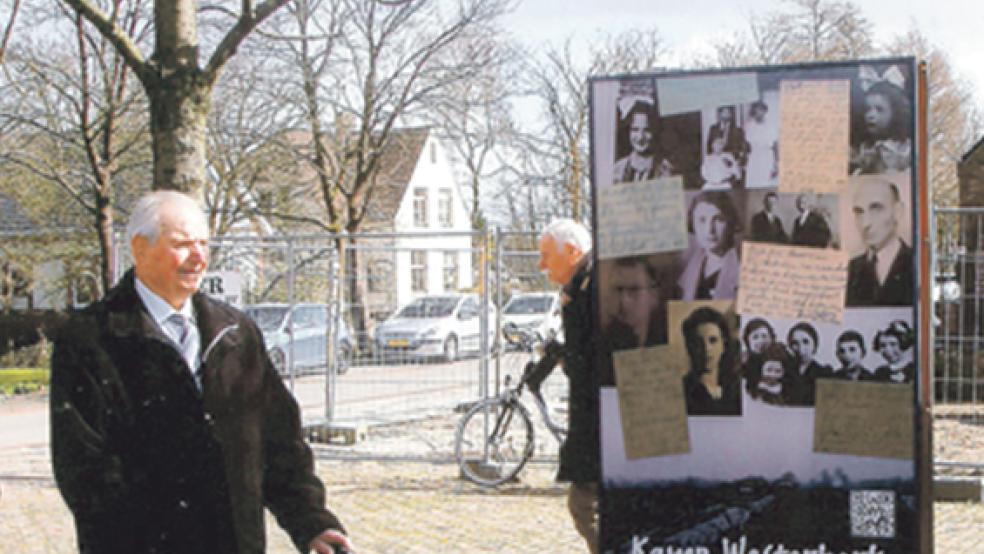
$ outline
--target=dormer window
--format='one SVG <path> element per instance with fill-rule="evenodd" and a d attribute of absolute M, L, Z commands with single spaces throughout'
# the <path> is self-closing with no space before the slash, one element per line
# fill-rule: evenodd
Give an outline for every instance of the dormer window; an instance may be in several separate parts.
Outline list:
<path fill-rule="evenodd" d="M 437 163 L 437 154 L 436 145 L 433 141 L 429 145 L 429 149 L 430 161 L 433 165 Z"/>

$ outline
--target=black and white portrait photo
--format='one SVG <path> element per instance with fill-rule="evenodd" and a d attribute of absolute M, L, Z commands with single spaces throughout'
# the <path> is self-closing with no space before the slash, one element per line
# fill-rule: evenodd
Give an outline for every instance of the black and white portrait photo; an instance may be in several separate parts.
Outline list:
<path fill-rule="evenodd" d="M 872 64 L 859 66 L 857 75 L 853 81 L 855 89 L 852 96 L 851 141 L 849 167 L 851 174 L 882 174 L 906 171 L 911 168 L 912 156 L 911 124 L 912 116 L 911 95 L 912 77 L 905 64 Z"/>
<path fill-rule="evenodd" d="M 680 350 L 684 353 L 686 372 L 683 378 L 684 395 L 688 415 L 697 416 L 713 415 L 720 416 L 741 416 L 741 384 L 738 360 L 740 347 L 735 335 L 737 320 L 731 302 L 683 302 L 675 301 L 670 303 L 668 320 L 671 333 L 670 341 L 685 347 Z"/>
<path fill-rule="evenodd" d="M 616 158 L 612 172 L 614 183 L 647 180 L 659 177 L 668 177 L 674 173 L 674 168 L 662 151 L 657 125 L 658 120 L 653 97 L 634 94 L 620 97 L 617 112 L 618 116 L 615 149 Z"/>
<path fill-rule="evenodd" d="M 839 224 L 842 216 L 840 211 L 838 195 L 831 194 L 793 193 L 779 193 L 771 189 L 746 190 L 747 219 L 746 224 L 748 230 L 744 238 L 751 241 L 819 248 L 839 248 L 841 243 Z"/>
<path fill-rule="evenodd" d="M 704 143 L 701 166 L 702 190 L 727 190 L 743 188 L 745 180 L 745 171 L 748 158 L 748 143 L 743 129 L 739 126 L 737 106 L 730 105 L 702 111 Z"/>
<path fill-rule="evenodd" d="M 846 306 L 905 306 L 912 305 L 914 268 L 914 259 L 911 244 L 911 217 L 909 213 L 909 195 L 908 178 L 893 181 L 885 176 L 851 178 L 845 201 L 850 210 L 850 221 L 845 223 L 845 237 L 851 240 L 845 247 L 851 255 L 848 267 Z"/>
<path fill-rule="evenodd" d="M 667 340 L 666 304 L 674 295 L 674 278 L 678 271 L 677 266 L 678 257 L 672 254 L 657 254 L 645 256 L 631 256 L 600 261 L 598 270 L 600 313 L 605 342 L 612 351 L 665 344 Z"/>
<path fill-rule="evenodd" d="M 744 132 L 748 150 L 745 177 L 745 187 L 750 189 L 757 188 L 774 188 L 778 185 L 779 142 L 779 98 L 778 89 L 761 90 L 761 98 L 750 104 L 742 105 L 744 116 Z"/>
<path fill-rule="evenodd" d="M 683 269 L 677 281 L 681 299 L 686 300 L 718 299 L 735 299 L 738 283 L 739 269 L 739 247 L 743 216 L 738 207 L 744 205 L 742 192 L 720 191 L 703 191 L 688 194 L 687 225 L 689 236 L 689 248 L 683 255 Z"/>

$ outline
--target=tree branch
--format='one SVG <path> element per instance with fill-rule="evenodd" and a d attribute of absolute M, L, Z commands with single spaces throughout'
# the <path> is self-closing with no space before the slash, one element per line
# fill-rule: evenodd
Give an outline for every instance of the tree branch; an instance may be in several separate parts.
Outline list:
<path fill-rule="evenodd" d="M 103 12 L 89 0 L 61 0 L 96 27 L 103 36 L 111 42 L 126 62 L 145 85 L 155 76 L 137 46 L 123 30 Z"/>
<path fill-rule="evenodd" d="M 15 0 L 12 9 L 10 19 L 3 35 L 2 42 L 0 42 L 0 64 L 2 64 L 4 60 L 4 56 L 9 42 L 16 19 L 20 4 L 20 0 Z"/>
<path fill-rule="evenodd" d="M 243 10 L 238 21 L 228 32 L 214 51 L 203 73 L 203 78 L 209 83 L 214 83 L 224 65 L 235 53 L 239 46 L 252 30 L 275 11 L 291 0 L 267 0 L 259 5 L 253 10 L 251 1 L 244 0 L 242 4 Z"/>

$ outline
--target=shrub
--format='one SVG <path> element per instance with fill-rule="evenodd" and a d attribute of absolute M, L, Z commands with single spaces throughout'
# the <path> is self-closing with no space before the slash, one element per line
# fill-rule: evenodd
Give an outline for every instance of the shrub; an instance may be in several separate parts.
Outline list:
<path fill-rule="evenodd" d="M 20 394 L 35 391 L 48 386 L 50 379 L 50 373 L 48 369 L 34 368 L 27 369 L 21 368 L 16 369 L 0 369 L 0 394 Z"/>
<path fill-rule="evenodd" d="M 50 366 L 51 344 L 42 333 L 39 341 L 32 345 L 19 348 L 12 347 L 4 354 L 0 358 L 0 368 L 46 368 Z"/>

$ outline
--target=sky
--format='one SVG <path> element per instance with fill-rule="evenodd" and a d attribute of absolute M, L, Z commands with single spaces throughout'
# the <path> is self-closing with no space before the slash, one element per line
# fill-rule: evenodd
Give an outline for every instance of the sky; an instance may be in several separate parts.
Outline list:
<path fill-rule="evenodd" d="M 560 41 L 573 34 L 576 40 L 591 38 L 596 31 L 616 32 L 631 28 L 657 26 L 676 60 L 687 60 L 693 52 L 703 51 L 716 39 L 725 38 L 748 28 L 749 18 L 754 14 L 790 9 L 784 0 L 685 0 L 681 1 L 653 0 L 521 0 L 517 10 L 506 19 L 511 32 L 528 44 L 537 45 L 547 41 Z M 980 0 L 855 0 L 856 4 L 873 25 L 876 41 L 881 43 L 916 26 L 930 41 L 948 54 L 951 64 L 959 75 L 973 83 L 979 104 L 984 98 L 984 15 L 984 3 Z"/>

